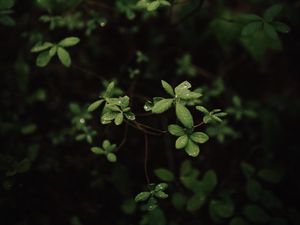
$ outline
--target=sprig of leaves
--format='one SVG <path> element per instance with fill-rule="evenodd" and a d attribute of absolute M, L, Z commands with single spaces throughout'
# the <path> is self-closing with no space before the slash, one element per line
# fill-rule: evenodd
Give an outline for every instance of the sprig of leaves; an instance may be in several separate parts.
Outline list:
<path fill-rule="evenodd" d="M 59 59 L 64 66 L 69 67 L 71 66 L 71 58 L 69 52 L 65 49 L 76 45 L 80 42 L 80 39 L 76 37 L 67 37 L 56 44 L 49 42 L 39 43 L 34 46 L 31 50 L 32 53 L 39 53 L 36 60 L 36 65 L 39 67 L 44 67 L 48 65 L 48 64 L 55 55 L 57 55 Z"/>
<path fill-rule="evenodd" d="M 173 135 L 178 137 L 175 143 L 175 148 L 178 149 L 184 149 L 186 153 L 190 156 L 195 157 L 199 155 L 200 151 L 199 144 L 202 144 L 208 141 L 209 138 L 208 135 L 202 132 L 194 132 L 193 129 L 189 129 L 181 127 L 180 126 L 175 124 L 168 125 L 168 129 L 169 133 Z"/>
<path fill-rule="evenodd" d="M 268 37 L 274 40 L 278 40 L 279 39 L 278 34 L 278 32 L 283 33 L 289 33 L 290 29 L 288 25 L 282 22 L 276 21 L 273 20 L 279 15 L 283 8 L 284 7 L 280 4 L 276 4 L 267 9 L 263 14 L 263 16 L 261 17 L 257 15 L 252 15 L 252 14 L 244 16 L 244 18 L 248 19 L 249 23 L 246 24 L 242 30 L 242 36 L 249 36 L 253 35 L 260 30 L 261 31 Z"/>
<path fill-rule="evenodd" d="M 98 155 L 104 155 L 106 156 L 108 161 L 111 162 L 115 162 L 117 161 L 117 157 L 115 153 L 114 152 L 116 148 L 116 144 L 112 144 L 109 140 L 104 140 L 102 144 L 102 147 L 92 147 L 91 150 L 94 153 Z"/>
<path fill-rule="evenodd" d="M 94 102 L 88 107 L 88 111 L 91 112 L 95 110 L 100 107 L 103 103 L 105 103 L 101 114 L 101 123 L 104 124 L 109 124 L 113 122 L 114 120 L 115 125 L 119 125 L 123 123 L 124 119 L 133 120 L 135 120 L 135 115 L 131 110 L 130 106 L 129 105 L 130 99 L 128 96 L 118 97 L 111 97 L 115 88 L 115 83 L 111 82 L 108 86 L 106 90 L 103 94 L 99 96 L 99 100 L 98 100 Z"/>
<path fill-rule="evenodd" d="M 143 202 L 147 201 L 147 208 L 150 212 L 151 211 L 158 207 L 158 203 L 157 199 L 166 199 L 168 196 L 169 195 L 165 193 L 165 189 L 167 189 L 168 185 L 167 183 L 161 183 L 157 184 L 150 184 L 149 187 L 150 190 L 149 191 L 141 192 L 135 196 L 135 202 Z"/>

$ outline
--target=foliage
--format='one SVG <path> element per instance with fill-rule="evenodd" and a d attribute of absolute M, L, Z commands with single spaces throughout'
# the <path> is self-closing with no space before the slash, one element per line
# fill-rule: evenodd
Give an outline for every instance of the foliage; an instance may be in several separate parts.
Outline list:
<path fill-rule="evenodd" d="M 2 137 L 2 150 L 0 154 L 0 193 L 1 222 L 9 225 L 34 224 L 114 224 L 165 225 L 222 224 L 237 225 L 268 224 L 272 225 L 299 224 L 298 197 L 298 170 L 299 145 L 296 132 L 299 119 L 298 56 L 299 2 L 252 0 L 243 1 L 161 0 L 127 0 L 105 1 L 79 0 L 40 0 L 26 1 L 0 0 L 0 24 L 2 57 L 0 71 L 2 75 L 0 98 L 1 102 L 0 133 Z"/>

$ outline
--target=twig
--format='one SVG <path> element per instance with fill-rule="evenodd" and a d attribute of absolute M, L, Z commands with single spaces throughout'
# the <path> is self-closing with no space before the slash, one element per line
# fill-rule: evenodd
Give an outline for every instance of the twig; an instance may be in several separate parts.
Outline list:
<path fill-rule="evenodd" d="M 118 147 L 117 146 L 116 151 L 120 150 L 126 142 L 128 133 L 128 123 L 126 123 L 125 126 L 123 139 L 122 140 Z"/>
<path fill-rule="evenodd" d="M 101 80 L 105 80 L 106 79 L 102 76 L 94 72 L 88 70 L 75 64 L 72 64 L 72 67 L 86 74 L 97 78 Z"/>
<path fill-rule="evenodd" d="M 141 131 L 144 133 L 155 136 L 159 136 L 162 135 L 151 131 L 146 130 L 138 124 L 134 122 L 130 122 L 129 120 L 125 120 L 126 123 L 132 127 Z"/>
<path fill-rule="evenodd" d="M 144 165 L 144 170 L 146 179 L 148 186 L 150 183 L 150 181 L 148 171 L 148 137 L 146 133 L 144 134 L 145 142 L 145 150 Z"/>
<path fill-rule="evenodd" d="M 167 133 L 167 131 L 158 129 L 156 128 L 154 128 L 145 124 L 143 124 L 139 122 L 135 121 L 136 123 L 143 127 L 151 130 L 154 131 L 161 133 Z"/>
<path fill-rule="evenodd" d="M 198 124 L 193 127 L 196 128 L 204 124 L 204 122 L 202 122 Z"/>

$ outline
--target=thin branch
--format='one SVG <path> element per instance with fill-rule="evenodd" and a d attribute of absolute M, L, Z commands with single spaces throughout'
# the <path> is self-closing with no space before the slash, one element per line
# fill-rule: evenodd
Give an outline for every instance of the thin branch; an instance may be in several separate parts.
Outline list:
<path fill-rule="evenodd" d="M 145 150 L 144 165 L 144 171 L 147 183 L 149 186 L 150 182 L 148 170 L 148 137 L 146 133 L 144 134 L 145 142 Z"/>
<path fill-rule="evenodd" d="M 106 79 L 102 76 L 94 72 L 88 70 L 75 64 L 72 64 L 72 66 L 73 68 L 78 70 L 85 74 L 95 77 L 101 80 L 105 80 Z"/>
<path fill-rule="evenodd" d="M 128 121 L 130 120 L 125 120 L 126 123 L 132 127 L 141 131 L 144 133 L 155 136 L 160 136 L 161 134 L 150 131 L 147 130 L 142 127 L 138 124 L 134 122 Z"/>
<path fill-rule="evenodd" d="M 167 133 L 167 131 L 158 129 L 147 125 L 145 124 L 143 124 L 139 122 L 135 121 L 137 123 L 141 126 L 145 128 L 156 132 L 163 133 Z"/>
<path fill-rule="evenodd" d="M 89 0 L 91 1 L 87 1 L 87 4 L 93 5 L 100 8 L 106 9 L 112 11 L 114 11 L 114 8 L 106 4 L 100 2 Z"/>
<path fill-rule="evenodd" d="M 194 126 L 194 128 L 196 128 L 201 126 L 205 123 L 203 122 L 200 123 Z"/>
<path fill-rule="evenodd" d="M 121 142 L 117 148 L 116 147 L 116 151 L 120 150 L 126 142 L 128 133 L 128 123 L 126 123 L 125 126 L 123 138 Z"/>

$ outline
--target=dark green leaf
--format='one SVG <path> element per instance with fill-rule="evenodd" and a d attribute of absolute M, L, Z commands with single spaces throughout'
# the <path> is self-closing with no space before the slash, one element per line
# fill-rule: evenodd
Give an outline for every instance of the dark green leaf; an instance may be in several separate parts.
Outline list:
<path fill-rule="evenodd" d="M 205 193 L 209 193 L 213 191 L 216 186 L 218 181 L 217 180 L 217 176 L 215 172 L 216 171 L 210 170 L 208 170 L 204 175 L 202 181 L 203 190 Z"/>
<path fill-rule="evenodd" d="M 263 23 L 260 21 L 256 22 L 252 22 L 246 25 L 242 30 L 242 34 L 243 36 L 247 36 L 251 35 L 255 33 L 260 29 L 262 28 Z"/>
<path fill-rule="evenodd" d="M 264 33 L 270 38 L 274 40 L 278 40 L 279 38 L 277 33 L 274 27 L 268 23 L 264 23 Z"/>
<path fill-rule="evenodd" d="M 278 32 L 285 33 L 289 33 L 290 31 L 290 27 L 284 23 L 280 22 L 276 22 L 272 23 L 272 24 Z"/>
<path fill-rule="evenodd" d="M 193 212 L 199 210 L 204 204 L 206 200 L 206 196 L 202 193 L 198 193 L 194 195 L 189 199 L 188 198 L 187 205 L 187 210 L 191 212 Z"/>
<path fill-rule="evenodd" d="M 150 196 L 150 192 L 143 192 L 139 193 L 137 196 L 136 194 L 135 201 L 136 202 L 138 202 L 147 200 Z"/>
<path fill-rule="evenodd" d="M 281 4 L 277 4 L 272 6 L 266 10 L 263 16 L 266 21 L 269 22 L 273 21 L 274 18 L 279 15 L 280 12 L 282 11 L 283 7 Z"/>
<path fill-rule="evenodd" d="M 161 168 L 154 170 L 155 175 L 161 179 L 161 180 L 166 182 L 170 182 L 174 180 L 174 174 L 170 171 L 166 169 L 162 168 Z"/>
<path fill-rule="evenodd" d="M 266 223 L 270 220 L 270 216 L 265 212 L 265 210 L 258 206 L 253 204 L 250 204 L 246 206 L 243 211 L 244 214 L 251 222 L 256 223 Z"/>

